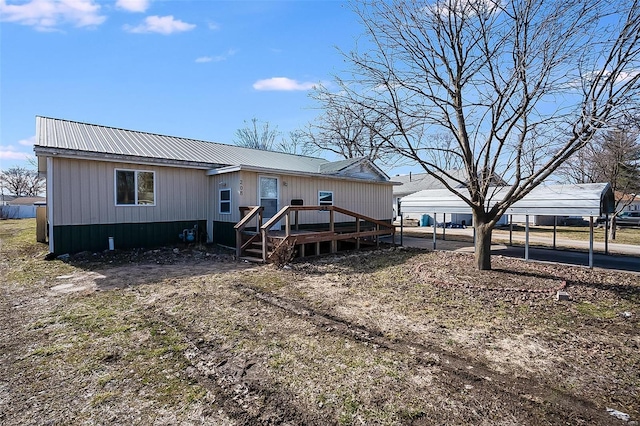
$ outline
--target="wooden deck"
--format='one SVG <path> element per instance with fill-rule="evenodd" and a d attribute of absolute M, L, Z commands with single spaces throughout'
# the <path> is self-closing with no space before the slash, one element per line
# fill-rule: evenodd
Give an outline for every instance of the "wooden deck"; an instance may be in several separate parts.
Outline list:
<path fill-rule="evenodd" d="M 260 205 L 253 207 L 241 207 L 242 220 L 235 225 L 236 235 L 236 253 L 238 257 L 251 261 L 268 263 L 274 261 L 276 256 L 286 250 L 295 250 L 299 257 L 304 257 L 311 254 L 316 255 L 326 252 L 333 253 L 338 251 L 340 245 L 352 247 L 359 250 L 363 245 L 380 245 L 379 237 L 391 235 L 394 243 L 395 228 L 392 224 L 365 216 L 336 206 L 285 206 L 275 215 L 263 224 L 263 209 Z M 330 213 L 328 223 L 313 224 L 313 229 L 300 229 L 299 214 L 306 211 L 326 211 Z M 351 218 L 352 222 L 342 223 L 338 227 L 335 222 L 335 213 L 340 213 Z M 273 228 L 284 219 L 284 226 L 280 229 Z"/>

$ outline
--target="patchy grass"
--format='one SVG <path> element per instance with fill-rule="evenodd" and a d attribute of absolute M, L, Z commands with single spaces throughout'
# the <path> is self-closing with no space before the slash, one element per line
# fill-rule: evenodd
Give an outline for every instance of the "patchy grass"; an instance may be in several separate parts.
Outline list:
<path fill-rule="evenodd" d="M 177 255 L 170 249 L 139 255 L 124 252 L 102 264 L 96 259 L 43 260 L 45 250 L 36 242 L 30 221 L 0 221 L 2 276 L 0 310 L 0 423 L 13 424 L 389 424 L 616 424 L 604 409 L 608 406 L 630 414 L 635 421 L 640 417 L 640 337 L 637 333 L 640 295 L 638 275 L 562 266 L 495 257 L 493 271 L 476 272 L 471 255 L 398 249 L 356 253 L 295 262 L 285 269 L 228 262 L 226 258 L 183 250 Z M 572 301 L 556 302 L 554 289 L 564 280 Z M 53 290 L 63 283 L 72 285 L 66 291 Z"/>

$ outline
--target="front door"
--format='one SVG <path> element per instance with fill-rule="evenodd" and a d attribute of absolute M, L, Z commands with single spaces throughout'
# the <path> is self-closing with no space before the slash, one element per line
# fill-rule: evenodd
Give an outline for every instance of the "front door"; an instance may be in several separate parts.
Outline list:
<path fill-rule="evenodd" d="M 259 179 L 259 194 L 258 194 L 260 205 L 264 207 L 263 216 L 263 224 L 277 213 L 279 209 L 279 182 L 277 177 L 260 176 Z M 279 229 L 279 224 L 278 224 L 271 229 Z"/>

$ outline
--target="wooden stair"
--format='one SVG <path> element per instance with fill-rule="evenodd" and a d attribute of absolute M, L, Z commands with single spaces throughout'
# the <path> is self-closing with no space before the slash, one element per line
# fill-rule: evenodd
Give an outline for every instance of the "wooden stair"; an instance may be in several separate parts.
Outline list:
<path fill-rule="evenodd" d="M 242 218 L 234 227 L 236 232 L 236 254 L 239 259 L 257 263 L 271 262 L 284 253 L 279 251 L 282 244 L 287 244 L 295 246 L 299 256 L 305 257 L 305 244 L 315 244 L 314 254 L 321 254 L 321 243 L 330 242 L 330 252 L 335 253 L 338 249 L 338 243 L 351 242 L 357 250 L 362 245 L 380 245 L 379 236 L 391 235 L 394 244 L 395 228 L 392 224 L 335 206 L 284 206 L 278 213 L 263 224 L 263 207 L 259 206 L 245 207 L 240 207 Z M 298 226 L 298 217 L 303 212 L 329 211 L 328 221 L 322 223 L 320 229 L 309 230 L 300 230 Z M 351 226 L 335 226 L 335 214 L 351 217 L 353 222 Z M 291 217 L 295 213 L 295 222 Z M 280 221 L 284 221 L 284 226 L 280 225 Z"/>

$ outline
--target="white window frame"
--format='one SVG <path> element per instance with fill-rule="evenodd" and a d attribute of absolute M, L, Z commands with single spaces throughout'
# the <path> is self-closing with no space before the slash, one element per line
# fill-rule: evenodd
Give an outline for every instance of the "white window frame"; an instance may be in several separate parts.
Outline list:
<path fill-rule="evenodd" d="M 114 202 L 115 206 L 120 207 L 152 207 L 156 206 L 157 201 L 156 180 L 156 172 L 152 170 L 132 169 L 123 169 L 116 168 L 114 171 Z M 119 171 L 128 172 L 134 172 L 134 204 L 118 204 L 118 198 L 117 175 Z M 152 173 L 153 177 L 153 204 L 138 204 L 138 173 Z"/>
<path fill-rule="evenodd" d="M 229 216 L 232 212 L 232 192 L 230 188 L 221 188 L 223 189 L 219 189 L 218 204 L 219 209 L 218 210 L 219 214 L 229 214 Z M 228 192 L 229 194 L 229 199 L 227 200 L 222 200 L 222 193 L 224 192 Z M 228 211 L 222 211 L 222 207 L 223 203 L 228 203 L 229 207 Z"/>
<path fill-rule="evenodd" d="M 334 204 L 334 191 L 323 190 L 319 190 L 318 193 L 318 205 L 321 206 L 333 206 Z M 331 203 L 329 204 L 325 202 L 321 202 L 321 194 L 331 194 Z"/>

